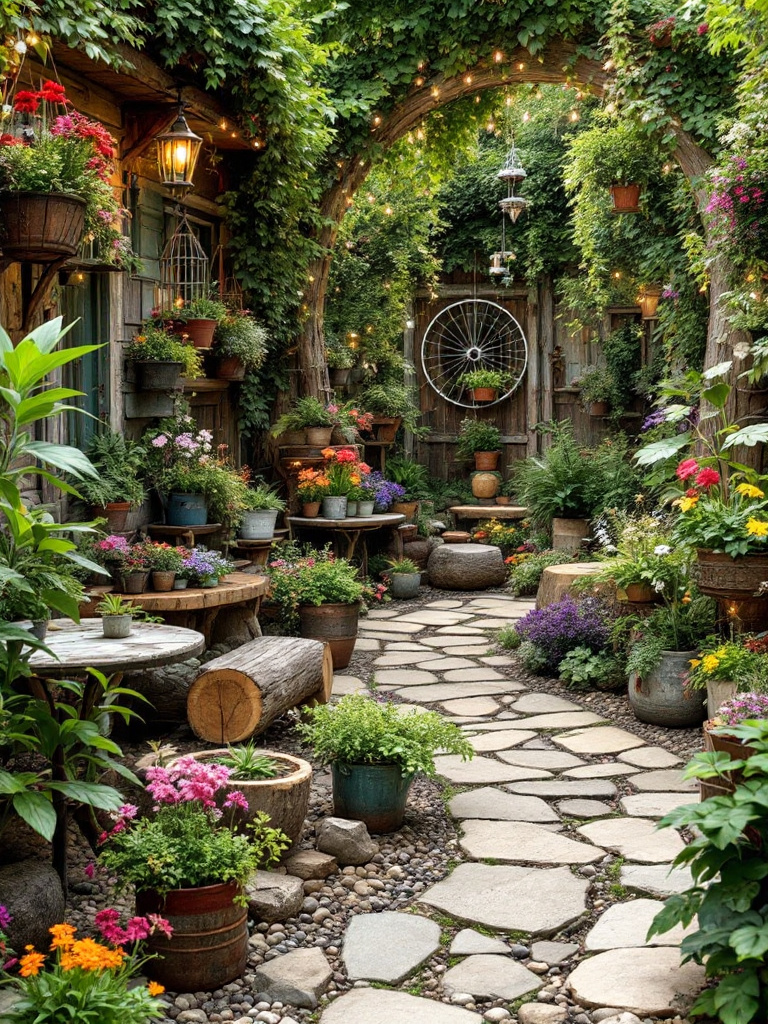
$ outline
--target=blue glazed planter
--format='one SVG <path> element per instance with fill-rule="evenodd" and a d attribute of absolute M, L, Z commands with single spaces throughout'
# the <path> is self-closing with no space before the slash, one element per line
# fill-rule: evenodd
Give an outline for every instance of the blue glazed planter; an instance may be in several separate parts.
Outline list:
<path fill-rule="evenodd" d="M 208 516 L 206 500 L 204 496 L 199 494 L 173 493 L 169 496 L 166 514 L 168 525 L 192 527 L 206 525 Z"/>

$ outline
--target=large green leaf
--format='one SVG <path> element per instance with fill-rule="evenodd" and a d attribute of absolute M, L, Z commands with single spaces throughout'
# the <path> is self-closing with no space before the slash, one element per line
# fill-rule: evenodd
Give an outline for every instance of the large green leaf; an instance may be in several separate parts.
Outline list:
<path fill-rule="evenodd" d="M 47 785 L 50 789 L 60 791 L 66 795 L 68 799 L 107 811 L 116 810 L 123 804 L 124 800 L 120 793 L 112 787 L 97 783 L 91 783 L 79 781 L 69 781 L 67 782 L 51 782 Z"/>
<path fill-rule="evenodd" d="M 650 466 L 675 456 L 690 443 L 690 434 L 686 432 L 671 438 L 663 439 L 645 446 L 638 451 L 634 457 L 639 466 Z"/>
<path fill-rule="evenodd" d="M 62 405 L 61 401 L 68 398 L 84 396 L 84 392 L 67 388 L 57 387 L 21 401 L 16 410 L 16 420 L 18 425 L 25 425 L 64 411 L 79 411 L 75 407 Z"/>
<path fill-rule="evenodd" d="M 76 599 L 60 590 L 45 589 L 41 591 L 41 597 L 48 607 L 52 608 L 60 612 L 77 623 L 80 621 L 80 616 L 79 605 Z"/>
<path fill-rule="evenodd" d="M 79 477 L 87 476 L 98 479 L 98 473 L 86 455 L 81 451 L 73 446 L 63 445 L 42 441 L 32 441 L 27 444 L 27 450 L 44 463 Z"/>
<path fill-rule="evenodd" d="M 40 351 L 46 353 L 52 351 L 63 337 L 74 327 L 78 320 L 74 321 L 65 327 L 63 325 L 63 316 L 58 316 L 34 328 L 27 337 L 35 342 Z"/>
<path fill-rule="evenodd" d="M 768 442 L 768 423 L 755 423 L 742 428 L 734 433 L 730 434 L 722 444 L 722 448 L 727 449 L 739 445 L 743 445 L 752 447 L 759 443 L 763 443 Z"/>
<path fill-rule="evenodd" d="M 718 382 L 718 383 L 706 389 L 702 393 L 702 398 L 714 406 L 718 409 L 724 408 L 731 390 L 728 384 L 724 382 Z"/>
<path fill-rule="evenodd" d="M 44 794 L 32 790 L 14 795 L 12 803 L 15 811 L 32 829 L 49 841 L 53 838 L 56 825 L 56 814 L 50 801 Z"/>
<path fill-rule="evenodd" d="M 704 380 L 712 380 L 717 377 L 726 375 L 731 369 L 734 363 L 730 360 L 727 360 L 713 366 L 705 370 L 702 375 Z"/>

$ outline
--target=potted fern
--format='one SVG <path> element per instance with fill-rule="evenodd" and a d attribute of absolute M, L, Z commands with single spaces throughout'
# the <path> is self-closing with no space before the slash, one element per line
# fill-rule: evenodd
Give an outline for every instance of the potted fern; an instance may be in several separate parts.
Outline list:
<path fill-rule="evenodd" d="M 510 376 L 500 371 L 485 369 L 476 369 L 462 374 L 458 379 L 458 383 L 462 385 L 468 390 L 473 401 L 479 403 L 495 402 L 499 392 L 509 386 Z"/>
<path fill-rule="evenodd" d="M 415 562 L 409 558 L 396 559 L 388 562 L 387 575 L 389 579 L 391 596 L 395 599 L 409 600 L 417 597 L 421 581 L 421 573 Z"/>
<path fill-rule="evenodd" d="M 229 314 L 219 321 L 216 327 L 214 337 L 214 354 L 217 358 L 216 375 L 219 379 L 236 381 L 243 380 L 247 372 L 257 369 L 263 361 L 266 354 L 267 331 L 248 314 L 243 311 L 238 311 Z"/>
<path fill-rule="evenodd" d="M 93 508 L 94 516 L 106 518 L 108 534 L 116 534 L 125 530 L 127 518 L 130 510 L 144 502 L 145 488 L 140 479 L 145 455 L 143 447 L 104 425 L 104 429 L 91 438 L 85 450 L 98 476 L 83 478 L 77 485 L 80 494 Z"/>

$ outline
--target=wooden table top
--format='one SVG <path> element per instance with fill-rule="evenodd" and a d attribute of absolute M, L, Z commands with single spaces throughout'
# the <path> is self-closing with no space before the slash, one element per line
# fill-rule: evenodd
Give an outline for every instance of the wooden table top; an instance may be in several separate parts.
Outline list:
<path fill-rule="evenodd" d="M 174 526 L 166 524 L 148 524 L 146 528 L 149 535 L 176 537 L 192 534 L 196 536 L 204 536 L 213 534 L 222 529 L 222 523 L 209 524 L 200 526 Z"/>
<path fill-rule="evenodd" d="M 205 650 L 205 637 L 195 630 L 161 624 L 133 622 L 131 636 L 124 639 L 107 639 L 103 637 L 101 619 L 88 619 L 78 625 L 73 622 L 55 620 L 50 623 L 45 643 L 57 657 L 36 650 L 29 661 L 33 670 L 39 676 L 61 677 L 90 668 L 95 668 L 107 673 L 131 669 L 150 668 L 173 664 L 196 656 Z"/>
<path fill-rule="evenodd" d="M 311 518 L 298 516 L 290 516 L 286 519 L 292 526 L 309 527 L 315 527 L 325 529 L 335 529 L 347 531 L 357 531 L 372 530 L 388 526 L 393 527 L 405 522 L 406 516 L 401 513 L 383 513 L 365 517 L 347 517 L 343 519 L 328 519 L 320 517 Z"/>
<path fill-rule="evenodd" d="M 264 596 L 269 588 L 269 578 L 260 575 L 242 572 L 232 572 L 215 588 L 202 588 L 198 587 L 162 592 L 149 591 L 136 595 L 126 595 L 126 599 L 139 606 L 148 612 L 164 613 L 216 608 L 244 603 Z M 91 592 L 104 593 L 113 591 L 111 587 L 92 587 Z"/>
<path fill-rule="evenodd" d="M 483 519 L 518 520 L 523 519 L 529 514 L 526 507 L 510 505 L 476 506 L 451 506 L 448 511 L 452 513 L 459 519 Z"/>

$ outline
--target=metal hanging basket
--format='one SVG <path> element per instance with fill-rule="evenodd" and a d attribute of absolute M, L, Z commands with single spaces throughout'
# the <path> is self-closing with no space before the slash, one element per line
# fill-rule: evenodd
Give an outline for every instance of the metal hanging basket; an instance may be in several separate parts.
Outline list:
<path fill-rule="evenodd" d="M 210 291 L 210 274 L 208 257 L 189 223 L 186 212 L 178 210 L 179 222 L 175 232 L 166 244 L 160 259 L 160 278 L 161 304 L 167 308 L 188 303 L 201 298 L 208 298 Z"/>

